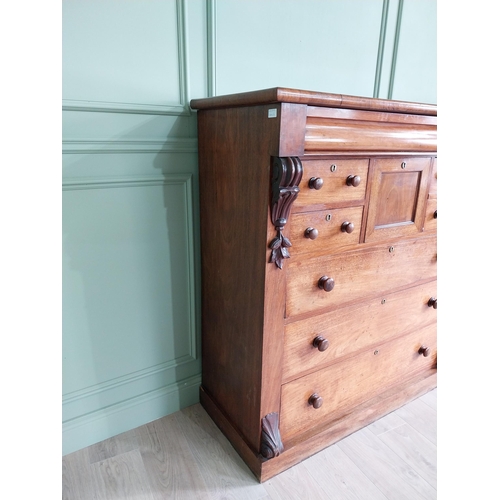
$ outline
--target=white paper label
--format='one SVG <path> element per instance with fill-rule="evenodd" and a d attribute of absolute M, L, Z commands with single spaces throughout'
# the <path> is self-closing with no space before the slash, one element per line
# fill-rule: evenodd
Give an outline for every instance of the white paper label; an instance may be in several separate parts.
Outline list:
<path fill-rule="evenodd" d="M 268 110 L 268 118 L 276 118 L 277 116 L 277 108 L 273 108 Z"/>

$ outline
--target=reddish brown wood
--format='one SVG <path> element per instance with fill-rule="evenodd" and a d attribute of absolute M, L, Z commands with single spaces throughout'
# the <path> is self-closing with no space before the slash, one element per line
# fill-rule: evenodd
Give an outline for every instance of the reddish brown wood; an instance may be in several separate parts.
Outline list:
<path fill-rule="evenodd" d="M 430 348 L 426 346 L 421 346 L 418 351 L 418 353 L 424 356 L 424 357 L 428 357 L 431 353 L 431 348 Z"/>
<path fill-rule="evenodd" d="M 390 387 L 412 378 L 418 373 L 429 371 L 435 363 L 435 356 L 420 356 L 415 354 L 419 350 L 421 339 L 425 339 L 430 354 L 436 345 L 436 327 L 432 324 L 421 330 L 378 344 L 376 350 L 378 354 L 374 355 L 375 350 L 369 348 L 352 357 L 347 357 L 317 372 L 293 380 L 282 387 L 282 410 L 280 416 L 280 430 L 282 439 L 286 449 L 291 439 L 319 425 L 324 425 L 326 421 L 333 421 L 342 417 L 358 405 L 384 392 Z M 322 404 L 318 411 L 312 411 L 310 396 L 314 393 L 321 396 Z"/>
<path fill-rule="evenodd" d="M 431 297 L 428 302 L 428 306 L 433 308 L 436 309 L 437 309 L 437 298 L 433 297 Z"/>
<path fill-rule="evenodd" d="M 302 177 L 302 165 L 299 158 L 293 157 L 274 157 L 272 167 L 271 192 L 272 190 L 271 209 L 271 220 L 277 231 L 277 236 L 271 240 L 269 247 L 271 250 L 270 262 L 282 269 L 284 259 L 291 257 L 288 250 L 292 245 L 289 239 L 283 235 L 283 231 L 287 222 L 290 213 L 291 207 L 299 192 L 298 186 Z"/>
<path fill-rule="evenodd" d="M 329 278 L 328 276 L 323 276 L 319 279 L 318 283 L 318 287 L 326 292 L 331 292 L 335 286 L 335 282 L 333 278 Z"/>
<path fill-rule="evenodd" d="M 436 314 L 428 299 L 436 294 L 436 218 L 437 205 L 436 106 L 279 88 L 190 102 L 198 110 L 202 286 L 202 403 L 261 482 L 436 385 Z"/>
<path fill-rule="evenodd" d="M 279 414 L 274 412 L 267 415 L 262 419 L 262 429 L 260 453 L 264 458 L 268 459 L 276 457 L 285 450 L 281 438 L 279 430 Z"/>
<path fill-rule="evenodd" d="M 308 184 L 308 188 L 318 190 L 322 188 L 324 182 L 322 178 L 317 177 L 313 177 L 309 180 Z"/>
<path fill-rule="evenodd" d="M 367 349 L 375 349 L 377 344 L 413 330 L 419 330 L 430 324 L 436 324 L 436 315 L 433 309 L 429 309 L 427 303 L 429 295 L 436 292 L 436 280 L 396 292 L 377 295 L 371 299 L 334 309 L 320 315 L 316 313 L 313 326 L 309 315 L 298 321 L 291 321 L 285 326 L 283 374 L 283 382 L 287 382 L 330 365 L 345 357 Z M 311 348 L 311 344 L 317 336 L 332 339 L 328 350 L 321 352 Z"/>
<path fill-rule="evenodd" d="M 356 187 L 360 185 L 361 181 L 361 177 L 357 175 L 349 175 L 346 180 L 346 184 L 349 186 L 351 186 Z"/>
<path fill-rule="evenodd" d="M 323 402 L 323 398 L 319 395 L 315 393 L 311 395 L 308 400 L 308 404 L 312 406 L 314 409 L 318 409 L 322 406 Z"/>
<path fill-rule="evenodd" d="M 305 230 L 304 235 L 307 238 L 314 240 L 318 237 L 319 233 L 317 229 L 309 227 Z"/>
<path fill-rule="evenodd" d="M 321 336 L 316 336 L 318 337 L 315 337 L 312 343 L 314 347 L 318 349 L 318 351 L 323 352 L 328 349 L 329 345 L 329 341 L 325 338 Z"/>
<path fill-rule="evenodd" d="M 346 222 L 343 222 L 341 227 L 341 231 L 350 234 L 354 231 L 355 226 L 354 225 L 352 222 L 344 221 Z"/>
<path fill-rule="evenodd" d="M 301 260 L 305 257 L 310 258 L 322 255 L 330 255 L 356 248 L 359 244 L 363 207 L 357 206 L 327 210 L 318 210 L 293 214 L 289 221 L 290 239 L 293 243 L 294 259 Z M 342 232 L 342 224 L 347 221 L 353 225 L 354 229 L 352 233 Z M 304 237 L 307 229 L 317 230 L 317 237 L 313 239 Z"/>
<path fill-rule="evenodd" d="M 192 109 L 213 109 L 221 107 L 244 106 L 282 102 L 287 103 L 306 104 L 310 106 L 324 106 L 328 108 L 340 108 L 381 111 L 392 113 L 408 113 L 437 116 L 437 109 L 435 105 L 361 97 L 286 88 L 278 87 L 223 96 L 191 100 Z"/>

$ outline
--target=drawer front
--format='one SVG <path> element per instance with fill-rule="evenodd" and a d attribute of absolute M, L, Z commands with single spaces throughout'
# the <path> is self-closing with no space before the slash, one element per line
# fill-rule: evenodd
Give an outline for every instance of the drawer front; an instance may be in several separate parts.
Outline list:
<path fill-rule="evenodd" d="M 426 214 L 424 224 L 424 230 L 429 231 L 437 231 L 437 158 L 434 158 L 431 176 L 429 183 L 429 193 L 427 203 Z"/>
<path fill-rule="evenodd" d="M 424 223 L 424 231 L 437 231 L 437 198 L 430 198 L 427 203 L 426 215 Z"/>
<path fill-rule="evenodd" d="M 290 259 L 287 269 L 286 317 L 315 311 L 334 306 L 338 306 L 362 299 L 378 296 L 400 287 L 416 284 L 420 281 L 435 278 L 437 273 L 436 239 L 435 234 L 413 240 L 406 240 L 389 245 L 383 244 L 331 256 L 311 259 Z M 332 290 L 327 292 L 318 285 L 325 283 L 325 278 L 333 280 L 334 285 Z"/>
<path fill-rule="evenodd" d="M 368 159 L 335 159 L 331 160 L 302 160 L 303 172 L 302 180 L 299 185 L 300 191 L 292 207 L 292 212 L 300 212 L 305 210 L 318 209 L 356 203 L 362 203 L 365 197 L 368 169 Z M 314 189 L 311 179 L 320 179 L 316 187 L 322 186 L 318 189 Z M 353 180 L 352 185 L 348 185 L 348 179 Z"/>
<path fill-rule="evenodd" d="M 359 244 L 363 207 L 351 207 L 345 208 L 293 214 L 290 221 L 290 239 L 292 243 L 293 258 L 304 255 L 313 256 L 326 255 L 355 246 Z"/>
<path fill-rule="evenodd" d="M 370 168 L 371 188 L 369 206 L 367 217 L 365 242 L 374 242 L 403 237 L 413 237 L 418 235 L 423 229 L 429 177 L 431 173 L 432 158 L 398 158 L 396 159 L 376 159 L 372 161 Z"/>
<path fill-rule="evenodd" d="M 362 303 L 344 307 L 328 313 L 288 324 L 285 328 L 284 350 L 283 381 L 287 382 L 303 374 L 329 365 L 338 359 L 365 349 L 369 347 L 436 322 L 436 310 L 429 303 L 429 299 L 436 298 L 436 280 L 403 291 L 380 296 Z"/>
<path fill-rule="evenodd" d="M 341 418 L 358 405 L 364 403 L 381 394 L 389 388 L 405 381 L 421 372 L 432 369 L 437 363 L 436 334 L 436 325 L 434 324 L 412 333 L 373 347 L 353 357 L 348 357 L 326 368 L 283 385 L 282 390 L 280 422 L 280 432 L 285 445 L 288 440 L 318 426 L 328 425 L 331 421 Z M 313 395 L 320 396 L 322 404 L 317 409 L 312 404 L 314 400 Z M 426 355 L 419 353 L 420 348 L 428 348 Z"/>

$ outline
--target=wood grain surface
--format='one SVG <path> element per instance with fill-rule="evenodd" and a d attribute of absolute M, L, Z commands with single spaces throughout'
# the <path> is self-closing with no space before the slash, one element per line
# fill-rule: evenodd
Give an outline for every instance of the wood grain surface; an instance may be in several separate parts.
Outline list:
<path fill-rule="evenodd" d="M 325 500 L 335 498 L 350 500 L 421 499 L 436 500 L 436 449 L 435 445 L 437 390 L 433 390 L 374 423 L 316 454 L 297 465 L 260 484 L 224 436 L 199 404 L 158 420 L 117 437 L 121 447 L 116 446 L 116 439 L 103 441 L 93 450 L 89 447 L 62 458 L 62 500 L 149 500 L 157 498 L 167 499 L 254 500 L 302 500 L 307 498 Z M 107 458 L 92 464 L 90 457 L 96 449 L 106 450 Z M 419 431 L 423 426 L 425 435 Z"/>

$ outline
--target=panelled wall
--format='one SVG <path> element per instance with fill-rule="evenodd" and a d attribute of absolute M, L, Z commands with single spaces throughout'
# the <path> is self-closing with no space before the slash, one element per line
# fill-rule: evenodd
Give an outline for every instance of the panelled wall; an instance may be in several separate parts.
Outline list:
<path fill-rule="evenodd" d="M 63 0 L 63 10 L 63 366 L 63 455 L 198 402 L 200 378 L 199 237 L 196 114 L 189 109 L 189 99 L 277 86 L 432 103 L 436 103 L 436 0 Z"/>

